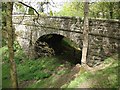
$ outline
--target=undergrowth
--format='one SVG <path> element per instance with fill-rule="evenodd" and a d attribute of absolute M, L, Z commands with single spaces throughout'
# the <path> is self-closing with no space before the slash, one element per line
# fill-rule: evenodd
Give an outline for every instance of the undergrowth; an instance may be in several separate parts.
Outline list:
<path fill-rule="evenodd" d="M 26 57 L 22 49 L 19 49 L 19 51 L 16 51 L 15 54 L 15 61 L 17 65 L 17 71 L 19 84 L 20 86 L 23 82 L 25 83 L 31 81 L 35 81 L 32 83 L 30 83 L 27 85 L 22 86 L 25 88 L 48 88 L 52 87 L 52 88 L 56 87 L 56 83 L 62 83 L 57 81 L 60 81 L 60 79 L 64 79 L 65 78 L 61 78 L 65 76 L 67 80 L 68 79 L 67 76 L 68 75 L 70 74 L 72 68 L 70 67 L 72 66 L 71 63 L 68 62 L 64 63 L 56 57 L 46 57 L 40 58 L 36 60 L 31 60 Z M 99 70 L 94 73 L 94 74 L 89 71 L 79 72 L 78 76 L 74 79 L 60 86 L 60 88 L 75 88 L 80 86 L 80 85 L 88 80 L 93 80 L 97 82 L 90 86 L 90 88 L 116 88 L 119 86 L 118 79 L 118 70 L 119 66 L 118 65 L 118 61 L 116 57 L 116 55 L 115 55 L 111 57 L 106 59 L 103 63 L 105 64 L 109 64 L 112 60 L 112 65 L 102 70 Z M 8 59 L 8 50 L 6 45 L 5 47 L 1 48 L 0 49 L 0 55 L 3 55 L 2 66 L 2 86 L 3 88 L 7 88 L 11 86 L 10 78 L 10 74 L 9 67 L 10 67 Z"/>
<path fill-rule="evenodd" d="M 118 78 L 119 80 L 118 73 L 118 68 L 119 68 L 117 55 L 115 55 L 111 57 L 106 59 L 103 63 L 106 65 L 110 63 L 111 61 L 112 63 L 113 64 L 109 66 L 104 69 L 100 70 L 98 70 L 93 73 L 89 71 L 85 71 L 84 73 L 79 73 L 79 76 L 77 77 L 72 81 L 68 84 L 63 85 L 62 87 L 65 88 L 76 88 L 74 87 L 82 88 L 80 87 L 82 83 L 87 84 L 85 85 L 90 84 L 90 86 L 86 88 L 117 88 L 119 87 Z"/>

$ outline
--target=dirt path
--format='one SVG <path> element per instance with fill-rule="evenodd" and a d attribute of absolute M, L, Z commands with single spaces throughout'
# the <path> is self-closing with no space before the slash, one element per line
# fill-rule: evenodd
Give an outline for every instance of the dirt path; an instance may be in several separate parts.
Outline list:
<path fill-rule="evenodd" d="M 54 88 L 61 88 L 61 86 L 67 84 L 68 83 L 75 78 L 76 78 L 76 77 L 80 70 L 80 65 L 78 64 L 72 68 L 70 72 L 71 73 L 61 75 L 57 81 L 56 79 L 56 82 L 54 86 Z"/>
<path fill-rule="evenodd" d="M 81 85 L 77 87 L 80 88 L 91 88 L 91 86 L 93 86 L 96 82 L 97 84 L 96 80 L 90 79 L 88 79 L 88 80 L 80 84 Z"/>

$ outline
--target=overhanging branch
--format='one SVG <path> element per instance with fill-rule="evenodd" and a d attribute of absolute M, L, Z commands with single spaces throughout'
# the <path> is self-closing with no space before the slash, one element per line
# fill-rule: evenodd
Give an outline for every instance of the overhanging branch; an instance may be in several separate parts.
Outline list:
<path fill-rule="evenodd" d="M 33 7 L 26 4 L 22 2 L 19 1 L 17 2 L 21 4 L 34 10 L 38 16 L 37 19 L 38 19 L 40 15 L 34 7 L 33 9 Z"/>

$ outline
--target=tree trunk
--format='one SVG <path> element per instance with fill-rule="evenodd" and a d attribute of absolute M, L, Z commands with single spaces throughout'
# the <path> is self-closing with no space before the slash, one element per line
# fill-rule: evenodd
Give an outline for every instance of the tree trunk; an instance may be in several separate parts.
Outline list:
<path fill-rule="evenodd" d="M 83 37 L 83 43 L 82 54 L 82 58 L 81 63 L 82 65 L 86 64 L 87 55 L 88 43 L 88 37 L 89 25 L 88 14 L 89 8 L 89 4 L 88 0 L 85 0 L 84 5 L 84 24 Z"/>
<path fill-rule="evenodd" d="M 12 88 L 17 88 L 18 86 L 17 76 L 16 65 L 14 59 L 14 50 L 13 46 L 14 42 L 14 31 L 12 25 L 12 14 L 13 6 L 13 2 L 7 2 L 7 12 L 6 10 L 7 14 L 6 23 L 8 35 L 8 44 L 9 54 L 10 68 L 11 81 L 12 83 Z"/>

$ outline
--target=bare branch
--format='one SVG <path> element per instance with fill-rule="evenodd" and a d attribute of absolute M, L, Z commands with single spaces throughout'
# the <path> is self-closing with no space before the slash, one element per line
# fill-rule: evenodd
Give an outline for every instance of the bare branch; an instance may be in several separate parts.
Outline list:
<path fill-rule="evenodd" d="M 38 13 L 36 9 L 31 6 L 28 5 L 22 2 L 18 1 L 18 3 L 19 3 L 32 9 L 37 13 L 39 19 L 40 14 Z"/>

